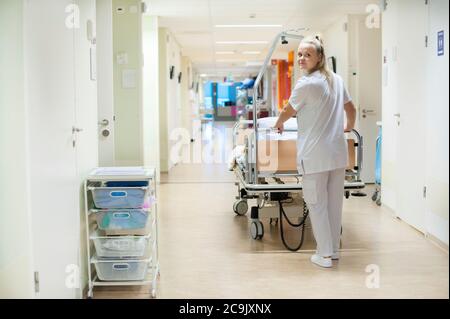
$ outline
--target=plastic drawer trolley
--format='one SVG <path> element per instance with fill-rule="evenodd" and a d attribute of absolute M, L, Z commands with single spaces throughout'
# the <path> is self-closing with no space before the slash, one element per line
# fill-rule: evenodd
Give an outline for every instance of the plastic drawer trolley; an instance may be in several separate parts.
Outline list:
<path fill-rule="evenodd" d="M 85 194 L 85 203 L 89 290 L 86 297 L 93 298 L 95 286 L 126 286 L 147 285 L 151 287 L 151 296 L 156 299 L 157 280 L 159 275 L 157 210 L 156 195 L 155 169 L 136 167 L 120 167 L 118 168 L 98 168 L 93 170 L 85 182 L 84 190 Z"/>

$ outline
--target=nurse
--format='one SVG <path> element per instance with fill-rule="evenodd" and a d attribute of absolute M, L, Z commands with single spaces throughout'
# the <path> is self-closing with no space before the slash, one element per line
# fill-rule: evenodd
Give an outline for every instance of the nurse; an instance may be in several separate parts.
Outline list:
<path fill-rule="evenodd" d="M 339 259 L 342 211 L 344 192 L 345 170 L 348 164 L 348 153 L 345 132 L 351 131 L 354 127 L 356 115 L 356 110 L 340 76 L 328 70 L 323 44 L 319 37 L 312 37 L 302 39 L 298 51 L 298 62 L 305 75 L 298 80 L 287 105 L 283 109 L 274 127 L 278 132 L 282 133 L 284 128 L 283 123 L 297 114 L 298 128 L 297 155 L 297 165 L 299 173 L 303 175 L 303 195 L 310 212 L 310 217 L 317 246 L 316 254 L 311 257 L 311 261 L 316 265 L 327 268 L 332 267 L 332 260 Z M 346 125 L 344 128 L 344 112 L 347 118 Z"/>

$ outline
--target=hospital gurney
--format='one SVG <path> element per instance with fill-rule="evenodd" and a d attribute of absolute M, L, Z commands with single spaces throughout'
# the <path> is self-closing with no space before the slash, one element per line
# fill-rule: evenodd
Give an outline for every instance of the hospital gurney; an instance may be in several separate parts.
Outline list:
<path fill-rule="evenodd" d="M 254 103 L 253 120 L 241 120 L 234 125 L 233 130 L 234 163 L 232 168 L 237 178 L 236 184 L 238 191 L 237 201 L 233 204 L 233 211 L 238 215 L 245 215 L 248 211 L 248 200 L 252 199 L 256 200 L 256 206 L 251 207 L 251 214 L 250 232 L 252 239 L 262 239 L 264 235 L 264 228 L 261 218 L 270 218 L 270 223 L 279 221 L 282 240 L 287 249 L 294 251 L 300 249 L 303 243 L 306 222 L 309 212 L 307 206 L 303 200 L 301 175 L 297 172 L 296 151 L 297 129 L 290 119 L 290 127 L 285 127 L 285 132 L 281 135 L 271 130 L 272 125 L 266 123 L 271 119 L 264 119 L 266 126 L 262 127 L 262 119 L 257 120 L 256 103 Z M 354 129 L 347 137 L 349 156 L 349 165 L 346 170 L 345 191 L 345 197 L 349 199 L 351 191 L 363 189 L 366 185 L 360 180 L 363 157 L 363 137 Z M 300 241 L 297 247 L 291 247 L 285 242 L 283 228 L 283 217 L 292 227 L 302 227 Z M 276 37 L 255 83 L 255 93 L 278 41 L 282 37 L 299 37 L 283 32 Z M 299 219 L 298 223 L 291 222 L 295 218 Z M 253 100 L 256 100 L 256 92 Z"/>

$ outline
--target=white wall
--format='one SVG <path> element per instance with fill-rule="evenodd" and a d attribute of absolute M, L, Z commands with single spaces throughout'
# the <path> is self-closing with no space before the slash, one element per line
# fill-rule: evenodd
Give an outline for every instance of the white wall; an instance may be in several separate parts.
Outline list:
<path fill-rule="evenodd" d="M 142 41 L 141 34 L 142 22 L 140 9 L 141 5 L 141 0 L 113 0 L 113 39 L 114 61 L 114 112 L 116 117 L 115 126 L 115 161 L 117 166 L 139 166 L 143 164 L 142 143 L 142 71 Z M 125 87 L 122 84 L 123 71 L 135 71 L 135 86 L 131 88 Z M 118 64 L 116 58 L 119 53 L 126 53 L 129 61 L 125 64 Z M 121 14 L 115 10 L 121 6 L 124 10 Z"/>
<path fill-rule="evenodd" d="M 98 98 L 98 122 L 105 120 L 109 121 L 109 125 L 100 129 L 109 129 L 110 135 L 107 137 L 102 136 L 99 129 L 99 166 L 108 167 L 115 166 L 115 153 L 114 142 L 115 138 L 114 121 L 114 86 L 113 65 L 114 61 L 113 46 L 113 23 L 112 19 L 113 9 L 112 0 L 96 0 L 96 11 L 97 15 L 96 34 L 96 39 L 97 43 L 96 47 L 97 55 L 97 76 Z"/>
<path fill-rule="evenodd" d="M 389 207 L 395 212 L 397 208 L 396 187 L 397 189 L 396 174 L 397 143 L 396 134 L 396 129 L 397 123 L 392 114 L 398 113 L 399 96 L 398 95 L 398 85 L 399 81 L 398 66 L 396 62 L 398 34 L 397 35 L 398 25 L 397 14 L 399 5 L 398 1 L 391 1 L 389 4 L 389 9 L 383 12 L 382 19 L 383 23 L 382 32 L 382 39 L 383 55 L 387 60 L 382 67 L 383 76 L 382 97 L 382 118 L 383 130 L 382 151 L 382 189 L 381 189 L 383 204 Z"/>
<path fill-rule="evenodd" d="M 157 179 L 159 182 L 160 166 L 160 138 L 159 107 L 160 99 L 159 92 L 160 88 L 159 77 L 160 68 L 159 59 L 159 34 L 158 17 L 152 16 L 143 16 L 143 50 L 144 56 L 143 79 L 143 145 L 144 165 L 155 167 L 157 171 Z"/>
<path fill-rule="evenodd" d="M 160 28 L 159 31 L 158 43 L 159 55 L 159 118 L 160 153 L 160 168 L 161 172 L 168 172 L 169 168 L 168 162 L 169 160 L 168 132 L 168 128 L 167 91 L 167 85 L 169 73 L 167 59 L 167 38 L 168 32 L 166 28 Z"/>
<path fill-rule="evenodd" d="M 180 88 L 181 98 L 180 96 L 181 110 L 181 126 L 186 129 L 191 133 L 192 129 L 192 122 L 194 118 L 193 115 L 194 115 L 191 96 L 190 91 L 190 87 L 193 81 L 192 65 L 188 57 L 183 56 L 181 60 L 181 65 L 182 79 Z"/>
<path fill-rule="evenodd" d="M 368 183 L 375 183 L 375 174 L 376 142 L 378 134 L 377 122 L 381 121 L 382 112 L 381 101 L 382 97 L 381 82 L 382 45 L 381 40 L 381 23 L 378 27 L 372 26 L 368 27 L 367 15 L 348 15 L 349 61 L 349 70 L 348 74 L 349 80 L 349 90 L 358 112 L 355 126 L 364 139 L 362 180 Z"/>
<path fill-rule="evenodd" d="M 175 68 L 173 79 L 167 77 L 167 113 L 168 133 L 169 139 L 168 143 L 169 149 L 169 154 L 168 169 L 170 170 L 178 162 L 174 162 L 177 158 L 170 158 L 170 151 L 175 142 L 170 140 L 170 135 L 174 130 L 182 127 L 183 119 L 182 100 L 181 83 L 178 83 L 178 77 L 180 72 L 182 72 L 181 63 L 181 49 L 174 36 L 168 31 L 167 38 L 167 71 L 173 65 Z"/>
<path fill-rule="evenodd" d="M 22 1 L 12 0 L 1 0 L 0 5 L 0 43 L 2 48 L 0 54 L 0 115 L 0 174 L 0 298 L 33 298 L 34 290 L 32 271 L 31 236 L 30 230 L 31 220 L 29 208 L 28 189 L 27 146 L 27 112 L 24 97 L 24 72 L 23 49 L 23 6 Z"/>
<path fill-rule="evenodd" d="M 348 74 L 349 66 L 349 62 L 351 57 L 349 51 L 349 38 L 348 33 L 346 30 L 346 26 L 348 26 L 348 16 L 343 16 L 338 20 L 327 28 L 322 32 L 324 42 L 325 50 L 327 57 L 331 57 L 332 56 L 336 57 L 337 67 L 337 72 L 343 79 L 347 87 L 349 87 L 349 78 Z"/>
<path fill-rule="evenodd" d="M 429 46 L 429 56 L 427 63 L 428 72 L 427 77 L 427 102 L 426 113 L 427 121 L 426 144 L 427 163 L 426 168 L 426 183 L 428 196 L 426 202 L 426 228 L 428 232 L 448 245 L 449 235 L 449 125 L 449 49 L 448 45 L 449 29 L 449 2 L 445 0 L 431 0 L 429 4 L 429 28 L 428 33 L 430 41 Z M 437 56 L 437 33 L 443 30 L 445 35 L 445 56 Z"/>
<path fill-rule="evenodd" d="M 160 164 L 161 172 L 168 172 L 176 163 L 171 162 L 170 155 L 171 146 L 176 142 L 170 141 L 170 135 L 174 129 L 182 127 L 182 101 L 181 85 L 178 81 L 178 75 L 182 70 L 180 45 L 176 41 L 172 34 L 165 28 L 159 28 L 159 103 L 160 107 L 159 111 L 160 123 Z M 169 72 L 171 66 L 175 67 L 174 75 L 173 79 L 170 79 Z"/>

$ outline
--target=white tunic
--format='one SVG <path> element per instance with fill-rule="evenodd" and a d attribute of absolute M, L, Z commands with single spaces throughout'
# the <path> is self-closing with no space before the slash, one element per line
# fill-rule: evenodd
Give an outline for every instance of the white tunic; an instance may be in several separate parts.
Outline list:
<path fill-rule="evenodd" d="M 301 77 L 296 84 L 289 101 L 290 105 L 297 111 L 298 131 L 297 154 L 297 164 L 299 173 L 303 175 L 328 171 L 347 167 L 348 163 L 348 153 L 347 144 L 344 131 L 344 104 L 348 103 L 351 99 L 340 76 L 333 73 L 333 87 L 331 91 L 325 76 L 318 71 L 309 75 Z"/>

